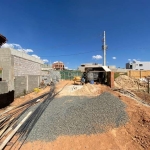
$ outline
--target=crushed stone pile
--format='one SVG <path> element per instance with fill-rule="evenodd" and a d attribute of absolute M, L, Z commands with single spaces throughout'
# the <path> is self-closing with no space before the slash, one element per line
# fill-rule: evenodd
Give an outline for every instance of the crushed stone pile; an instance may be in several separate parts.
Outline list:
<path fill-rule="evenodd" d="M 138 79 L 132 78 L 126 75 L 121 75 L 115 79 L 116 86 L 117 84 L 120 88 L 131 89 L 138 89 L 138 84 L 139 84 L 139 88 L 143 88 L 147 86 L 145 83 L 139 83 L 139 81 Z"/>
<path fill-rule="evenodd" d="M 125 124 L 128 120 L 128 116 L 125 110 L 126 106 L 120 99 L 107 92 L 105 92 L 98 96 L 91 98 L 84 96 L 65 96 L 60 98 L 56 98 L 50 103 L 41 116 L 28 136 L 27 142 L 28 141 L 33 141 L 37 140 L 44 141 L 52 141 L 56 139 L 61 136 L 69 135 L 67 136 L 81 135 L 85 134 L 88 135 L 93 134 L 102 133 L 116 127 L 118 127 Z"/>

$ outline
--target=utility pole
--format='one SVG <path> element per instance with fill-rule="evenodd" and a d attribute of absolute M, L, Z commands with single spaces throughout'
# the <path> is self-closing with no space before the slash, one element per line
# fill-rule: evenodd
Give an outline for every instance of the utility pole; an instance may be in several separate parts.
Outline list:
<path fill-rule="evenodd" d="M 106 49 L 107 51 L 106 38 L 105 32 L 104 30 L 103 41 L 102 49 L 103 51 L 103 66 L 106 66 Z"/>

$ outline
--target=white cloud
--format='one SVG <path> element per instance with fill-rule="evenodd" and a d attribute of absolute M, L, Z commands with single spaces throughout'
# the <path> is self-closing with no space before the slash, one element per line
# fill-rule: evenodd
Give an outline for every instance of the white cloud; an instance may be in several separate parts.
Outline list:
<path fill-rule="evenodd" d="M 60 61 L 56 61 L 52 63 L 59 63 L 57 62 L 62 63 L 64 63 Z"/>
<path fill-rule="evenodd" d="M 11 43 L 6 43 L 2 45 L 2 48 L 12 48 L 25 53 L 28 54 L 29 53 L 33 53 L 33 50 L 31 49 L 25 49 L 20 46 L 22 45 Z M 34 54 L 32 55 L 30 55 L 36 58 L 40 59 L 40 57 Z M 44 64 L 45 62 L 49 62 L 48 61 L 47 59 L 43 59 Z"/>
<path fill-rule="evenodd" d="M 22 49 L 27 53 L 32 53 L 34 51 L 31 49 Z"/>
<path fill-rule="evenodd" d="M 131 59 L 128 59 L 128 61 L 131 61 Z"/>
<path fill-rule="evenodd" d="M 65 69 L 68 69 L 68 67 L 65 67 Z"/>
<path fill-rule="evenodd" d="M 18 44 L 13 44 L 15 43 L 11 44 L 15 47 L 14 48 L 18 49 L 22 49 L 22 47 Z"/>
<path fill-rule="evenodd" d="M 2 45 L 1 48 L 14 48 L 14 46 L 15 45 L 6 43 Z"/>
<path fill-rule="evenodd" d="M 111 58 L 115 60 L 116 58 L 117 57 L 113 57 Z"/>
<path fill-rule="evenodd" d="M 16 50 L 21 51 L 27 53 L 32 53 L 34 51 L 31 49 L 18 49 Z"/>
<path fill-rule="evenodd" d="M 96 55 L 91 57 L 94 59 L 98 59 L 96 60 L 101 59 L 102 59 L 102 56 L 100 55 Z"/>
<path fill-rule="evenodd" d="M 133 61 L 138 61 L 135 59 L 133 59 Z"/>
<path fill-rule="evenodd" d="M 40 59 L 40 57 L 34 54 L 32 55 L 30 55 L 36 58 Z"/>
<path fill-rule="evenodd" d="M 44 64 L 45 63 L 46 63 L 50 62 L 46 59 L 43 59 Z"/>
<path fill-rule="evenodd" d="M 25 49 L 20 46 L 22 45 L 11 43 L 6 43 L 2 45 L 2 48 L 12 48 L 17 50 L 20 51 L 27 53 L 33 52 L 33 50 L 31 49 Z"/>

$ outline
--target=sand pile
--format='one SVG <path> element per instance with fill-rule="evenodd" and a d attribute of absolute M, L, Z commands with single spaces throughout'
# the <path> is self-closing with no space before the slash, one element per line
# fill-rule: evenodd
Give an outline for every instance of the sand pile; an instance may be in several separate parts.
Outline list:
<path fill-rule="evenodd" d="M 138 79 L 128 77 L 127 75 L 121 75 L 115 79 L 115 83 L 118 87 L 128 89 L 138 89 L 138 84 L 139 86 L 139 88 L 143 88 L 147 85 L 143 83 L 140 83 Z"/>
<path fill-rule="evenodd" d="M 101 88 L 98 86 L 94 84 L 88 84 L 90 83 L 86 84 L 81 88 L 81 89 L 74 92 L 73 94 L 76 95 L 83 95 L 92 96 L 96 96 L 100 94 L 101 92 Z"/>

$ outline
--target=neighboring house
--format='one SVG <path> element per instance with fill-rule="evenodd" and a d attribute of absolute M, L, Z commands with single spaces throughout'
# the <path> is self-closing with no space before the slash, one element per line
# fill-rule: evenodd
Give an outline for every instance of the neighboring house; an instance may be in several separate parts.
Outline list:
<path fill-rule="evenodd" d="M 65 67 L 63 62 L 59 61 L 57 61 L 52 64 L 52 68 L 56 70 L 64 70 Z"/>
<path fill-rule="evenodd" d="M 52 65 L 48 64 L 43 64 L 41 70 L 42 70 L 41 74 L 44 75 L 50 74 L 48 73 L 50 72 L 48 71 L 53 70 Z"/>
<path fill-rule="evenodd" d="M 150 62 L 134 61 L 132 62 L 126 63 L 126 69 L 139 70 L 150 70 Z"/>
<path fill-rule="evenodd" d="M 16 90 L 15 91 L 15 96 L 19 96 L 23 94 L 24 93 L 33 91 L 33 88 L 38 87 L 41 79 L 41 67 L 43 63 L 43 61 L 39 59 L 20 51 L 14 50 L 16 49 L 6 48 L 0 48 L 0 68 L 4 68 L 2 70 L 2 81 L 6 82 L 7 86 L 6 86 L 7 88 L 6 93 L 10 91 Z M 1 90 L 0 92 L 1 94 Z"/>

